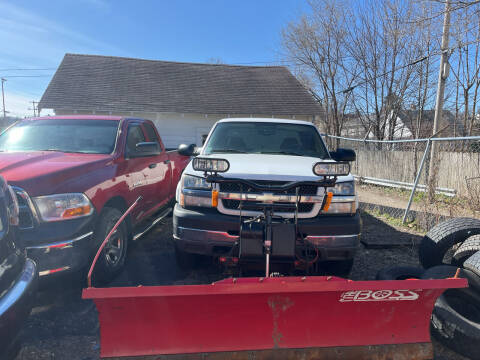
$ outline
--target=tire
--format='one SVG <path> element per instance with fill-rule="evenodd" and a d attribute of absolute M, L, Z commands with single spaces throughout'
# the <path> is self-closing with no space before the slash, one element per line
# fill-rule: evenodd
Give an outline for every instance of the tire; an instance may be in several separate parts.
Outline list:
<path fill-rule="evenodd" d="M 94 283 L 98 285 L 106 284 L 113 280 L 121 271 L 124 267 L 127 253 L 128 243 L 128 233 L 126 223 L 123 221 L 118 227 L 116 231 L 112 236 L 100 255 L 95 266 L 93 277 Z M 102 212 L 94 233 L 95 245 L 93 257 L 104 240 L 115 224 L 122 215 L 122 212 L 115 208 L 105 207 Z"/>
<path fill-rule="evenodd" d="M 467 302 L 464 298 L 457 296 L 459 292 L 455 292 L 446 293 L 438 298 L 432 314 L 431 327 L 431 332 L 433 336 L 446 346 L 458 353 L 472 359 L 480 359 L 480 303 Z M 467 319 L 465 312 L 468 312 Z"/>
<path fill-rule="evenodd" d="M 394 267 L 390 267 L 383 269 L 378 272 L 376 276 L 376 280 L 403 280 L 413 278 L 418 279 L 422 276 L 425 271 L 423 268 L 410 266 L 396 266 Z"/>
<path fill-rule="evenodd" d="M 446 291 L 437 300 L 432 314 L 431 329 L 432 335 L 446 346 L 463 355 L 474 359 L 478 359 L 480 348 L 477 341 L 480 341 L 480 278 L 468 270 L 461 269 L 459 273 L 459 277 L 467 278 L 469 284 L 469 288 L 461 289 L 451 289 Z M 421 277 L 423 279 L 442 279 L 454 276 L 458 268 L 454 266 L 446 265 L 442 265 L 427 269 Z"/>
<path fill-rule="evenodd" d="M 473 272 L 467 269 L 460 269 L 459 277 L 467 279 L 469 284 L 469 288 L 461 289 L 456 289 L 455 291 L 461 291 L 469 294 L 469 297 L 477 298 L 480 304 L 480 277 Z M 421 279 L 442 279 L 454 277 L 459 267 L 448 265 L 439 265 L 426 270 L 421 277 Z M 448 291 L 452 291 L 454 290 L 446 290 Z M 472 292 L 475 294 L 471 294 Z"/>
<path fill-rule="evenodd" d="M 480 280 L 480 251 L 477 251 L 477 252 L 468 258 L 464 263 L 464 267 L 465 269 L 470 271 L 476 275 Z"/>
<path fill-rule="evenodd" d="M 466 239 L 455 252 L 453 256 L 457 262 L 457 264 L 462 265 L 467 259 L 478 251 L 480 251 L 480 235 L 473 235 Z"/>
<path fill-rule="evenodd" d="M 444 258 L 446 254 L 454 245 L 464 241 L 469 237 L 473 235 L 480 234 L 480 220 L 471 218 L 453 218 L 434 226 L 424 237 L 421 242 L 419 248 L 419 259 L 422 266 L 426 269 L 443 263 Z"/>
<path fill-rule="evenodd" d="M 176 245 L 175 246 L 175 255 L 177 264 L 180 269 L 185 270 L 189 270 L 195 268 L 198 264 L 198 256 L 194 254 L 189 253 L 182 250 Z"/>
<path fill-rule="evenodd" d="M 353 265 L 354 261 L 354 259 L 347 259 L 349 260 L 332 261 L 328 261 L 322 264 L 324 269 L 325 269 L 326 275 L 332 275 L 341 277 L 346 278 L 350 275 Z"/>

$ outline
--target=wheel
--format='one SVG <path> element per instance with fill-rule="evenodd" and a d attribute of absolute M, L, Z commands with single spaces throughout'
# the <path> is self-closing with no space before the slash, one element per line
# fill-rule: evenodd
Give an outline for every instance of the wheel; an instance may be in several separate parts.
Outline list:
<path fill-rule="evenodd" d="M 383 269 L 378 272 L 376 276 L 376 280 L 402 280 L 414 278 L 415 279 L 419 279 L 423 274 L 425 270 L 423 268 L 410 266 L 397 266 L 393 267 L 390 267 Z"/>
<path fill-rule="evenodd" d="M 424 268 L 429 268 L 443 263 L 448 251 L 453 255 L 452 247 L 457 244 L 464 241 L 469 237 L 473 235 L 480 234 L 480 220 L 469 218 L 453 218 L 434 226 L 424 237 L 421 242 L 419 248 L 419 260 Z"/>
<path fill-rule="evenodd" d="M 127 252 L 128 242 L 128 233 L 126 223 L 122 222 L 112 235 L 102 251 L 95 266 L 92 278 L 96 284 L 106 284 L 115 278 L 120 272 L 124 266 Z M 105 207 L 102 212 L 94 233 L 95 244 L 94 255 L 108 234 L 122 215 L 122 213 L 116 208 Z"/>
<path fill-rule="evenodd" d="M 347 259 L 349 260 L 331 261 L 323 262 L 322 267 L 325 269 L 326 275 L 332 275 L 347 278 L 350 274 L 353 266 L 354 260 L 355 259 Z"/>
<path fill-rule="evenodd" d="M 184 270 L 188 270 L 194 268 L 198 263 L 198 257 L 197 255 L 186 252 L 181 249 L 175 244 L 175 255 L 177 264 L 180 268 Z"/>
<path fill-rule="evenodd" d="M 467 259 L 478 251 L 480 251 L 480 235 L 473 235 L 466 239 L 459 247 L 455 252 L 453 256 L 455 259 L 458 265 L 462 265 Z"/>
<path fill-rule="evenodd" d="M 470 271 L 473 273 L 480 279 L 480 251 L 477 251 L 477 252 L 468 258 L 464 263 L 464 265 L 465 269 Z M 480 292 L 480 287 L 479 290 Z"/>

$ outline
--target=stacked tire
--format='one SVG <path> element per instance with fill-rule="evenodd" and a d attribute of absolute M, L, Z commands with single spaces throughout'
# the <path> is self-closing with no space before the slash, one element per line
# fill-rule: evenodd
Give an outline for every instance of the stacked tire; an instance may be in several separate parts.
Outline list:
<path fill-rule="evenodd" d="M 424 269 L 411 267 L 396 267 L 381 270 L 377 275 L 378 280 L 398 280 L 410 278 L 425 279 L 441 279 L 454 277 L 459 267 L 459 276 L 468 279 L 469 287 L 465 289 L 452 289 L 445 291 L 443 295 L 438 298 L 432 314 L 431 327 L 432 335 L 447 347 L 471 359 L 480 359 L 480 220 L 469 218 L 453 218 L 439 224 L 432 228 L 423 238 L 419 247 L 419 259 Z"/>

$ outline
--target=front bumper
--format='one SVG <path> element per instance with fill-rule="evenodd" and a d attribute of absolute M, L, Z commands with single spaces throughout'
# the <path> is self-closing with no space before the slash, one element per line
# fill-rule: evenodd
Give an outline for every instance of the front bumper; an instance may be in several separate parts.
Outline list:
<path fill-rule="evenodd" d="M 55 222 L 37 224 L 35 228 L 27 230 L 21 230 L 19 235 L 23 245 L 27 252 L 27 256 L 36 262 L 39 275 L 42 277 L 58 273 L 73 272 L 83 269 L 87 264 L 92 255 L 94 220 L 93 215 L 85 218 Z"/>
<path fill-rule="evenodd" d="M 33 304 L 34 294 L 36 290 L 38 277 L 35 263 L 31 260 L 27 259 L 21 274 L 15 283 L 0 299 L 0 358 L 7 357 L 23 324 L 30 313 Z"/>
<path fill-rule="evenodd" d="M 239 238 L 239 217 L 220 214 L 214 209 L 185 209 L 176 204 L 174 211 L 173 224 L 174 237 L 177 247 L 186 252 L 212 256 L 220 256 L 229 252 L 233 245 Z M 298 228 L 300 233 L 319 250 L 320 261 L 352 259 L 359 245 L 359 238 L 361 230 L 361 222 L 359 214 L 352 215 L 320 216 L 313 218 L 298 220 Z"/>
<path fill-rule="evenodd" d="M 38 269 L 39 276 L 44 276 L 67 271 L 74 271 L 79 270 L 86 266 L 90 257 L 91 251 L 91 239 L 93 235 L 93 231 L 90 231 L 76 238 L 42 245 L 31 246 L 26 248 L 27 256 L 35 260 L 39 264 Z"/>

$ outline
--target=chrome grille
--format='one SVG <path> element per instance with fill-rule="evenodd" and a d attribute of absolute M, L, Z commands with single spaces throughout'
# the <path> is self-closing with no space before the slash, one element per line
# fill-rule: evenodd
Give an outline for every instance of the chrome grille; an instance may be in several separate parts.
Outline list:
<path fill-rule="evenodd" d="M 225 182 L 227 183 L 219 183 L 219 191 L 227 193 L 258 193 L 261 192 L 245 184 Z M 300 185 L 298 195 L 316 195 L 318 191 L 318 186 L 314 185 Z M 222 204 L 225 209 L 239 211 L 240 209 L 240 200 L 228 199 L 222 199 Z M 313 203 L 299 203 L 298 212 L 305 214 L 313 211 L 315 204 Z M 279 186 L 284 185 L 288 182 L 272 181 L 257 181 L 255 183 L 262 186 Z M 263 207 L 261 202 L 248 201 L 248 207 L 250 211 L 262 211 Z M 291 188 L 291 189 L 279 191 L 267 191 L 276 195 L 296 195 L 296 188 Z M 277 213 L 291 213 L 294 211 L 288 208 L 274 210 Z M 255 207 L 256 203 L 258 203 L 258 208 Z"/>

